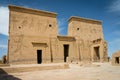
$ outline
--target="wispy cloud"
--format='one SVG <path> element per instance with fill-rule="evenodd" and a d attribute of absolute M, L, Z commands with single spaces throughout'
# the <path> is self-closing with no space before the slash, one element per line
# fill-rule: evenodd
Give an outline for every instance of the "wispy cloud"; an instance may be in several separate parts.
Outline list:
<path fill-rule="evenodd" d="M 111 4 L 108 6 L 107 11 L 108 12 L 111 14 L 113 14 L 111 15 L 115 17 L 115 20 L 113 20 L 115 25 L 118 25 L 116 26 L 120 25 L 120 0 L 112 0 Z"/>
<path fill-rule="evenodd" d="M 120 18 L 117 23 L 116 21 L 116 25 L 120 25 Z M 119 15 L 120 15 L 120 14 L 119 13 Z M 118 18 L 119 18 L 119 17 L 118 16 Z"/>
<path fill-rule="evenodd" d="M 7 45 L 0 45 L 0 48 L 7 48 Z"/>
<path fill-rule="evenodd" d="M 116 37 L 111 41 L 108 43 L 108 48 L 109 52 L 108 50 L 110 56 L 112 56 L 113 53 L 119 51 L 120 49 L 120 36 L 119 38 L 120 34 L 120 31 L 118 30 L 115 31 L 111 33 L 115 36 L 118 36 Z"/>
<path fill-rule="evenodd" d="M 62 19 L 58 19 L 58 30 L 59 34 L 62 34 L 65 28 L 65 21 L 66 23 L 65 18 L 60 18 Z"/>
<path fill-rule="evenodd" d="M 110 41 L 108 45 L 109 45 L 109 50 L 110 56 L 115 52 L 119 50 L 120 50 L 120 38 L 117 38 L 112 41 Z"/>
<path fill-rule="evenodd" d="M 119 12 L 120 14 L 120 0 L 114 0 L 114 3 L 113 1 L 109 8 L 109 11 L 112 12 Z"/>
<path fill-rule="evenodd" d="M 118 30 L 117 30 L 112 33 L 115 35 L 120 36 L 120 31 Z"/>
<path fill-rule="evenodd" d="M 8 28 L 9 16 L 9 11 L 7 7 L 0 7 L 0 33 L 7 35 L 8 35 Z"/>

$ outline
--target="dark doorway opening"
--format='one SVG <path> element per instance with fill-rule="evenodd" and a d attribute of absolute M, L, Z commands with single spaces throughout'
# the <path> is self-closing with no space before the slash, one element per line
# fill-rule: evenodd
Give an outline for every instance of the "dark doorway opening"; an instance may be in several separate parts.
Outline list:
<path fill-rule="evenodd" d="M 94 61 L 100 61 L 100 58 L 99 47 L 94 47 L 94 53 L 95 51 L 94 57 Z"/>
<path fill-rule="evenodd" d="M 68 55 L 69 51 L 69 45 L 64 45 L 64 62 L 68 61 L 67 60 Z"/>
<path fill-rule="evenodd" d="M 115 60 L 116 63 L 119 64 L 119 57 L 116 57 Z"/>
<path fill-rule="evenodd" d="M 42 50 L 37 50 L 37 60 L 38 64 L 41 64 L 42 62 Z"/>

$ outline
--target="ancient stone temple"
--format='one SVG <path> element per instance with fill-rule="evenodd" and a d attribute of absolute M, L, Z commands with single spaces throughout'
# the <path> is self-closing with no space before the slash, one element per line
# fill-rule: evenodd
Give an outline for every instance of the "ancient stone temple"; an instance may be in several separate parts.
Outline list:
<path fill-rule="evenodd" d="M 10 5 L 9 8 L 9 31 L 8 50 L 8 62 L 11 64 L 22 64 L 33 63 L 38 64 L 42 63 L 61 62 L 75 62 L 88 61 L 95 62 L 93 61 L 102 62 L 107 61 L 107 56 L 108 58 L 107 51 L 107 42 L 104 40 L 102 28 L 102 22 L 98 20 L 95 20 L 73 16 L 68 19 L 68 35 L 64 36 L 60 36 L 58 33 L 58 27 L 57 20 L 56 18 L 57 14 L 52 12 L 37 10 L 26 8 L 15 6 Z"/>
<path fill-rule="evenodd" d="M 120 51 L 115 52 L 112 56 L 112 65 L 118 66 L 119 65 L 120 67 Z"/>

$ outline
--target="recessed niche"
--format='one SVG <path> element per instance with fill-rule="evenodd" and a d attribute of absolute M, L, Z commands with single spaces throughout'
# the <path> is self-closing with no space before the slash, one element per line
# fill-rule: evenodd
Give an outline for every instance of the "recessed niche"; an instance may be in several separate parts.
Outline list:
<path fill-rule="evenodd" d="M 21 29 L 20 25 L 18 28 Z"/>
<path fill-rule="evenodd" d="M 79 28 L 76 29 L 79 30 Z"/>
<path fill-rule="evenodd" d="M 52 27 L 51 23 L 50 25 L 49 23 L 49 27 Z"/>

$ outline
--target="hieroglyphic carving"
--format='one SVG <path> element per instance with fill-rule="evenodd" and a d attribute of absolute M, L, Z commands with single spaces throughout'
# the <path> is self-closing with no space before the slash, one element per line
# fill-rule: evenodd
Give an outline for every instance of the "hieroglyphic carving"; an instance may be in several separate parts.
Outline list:
<path fill-rule="evenodd" d="M 19 51 L 20 51 L 20 50 L 22 46 L 23 35 L 19 35 L 21 36 L 17 36 L 12 38 L 13 40 L 14 45 L 12 46 L 14 46 L 14 50 L 13 53 L 15 53 Z"/>
<path fill-rule="evenodd" d="M 107 52 L 108 50 L 107 46 L 107 42 L 105 40 L 103 43 L 103 52 L 104 60 L 107 61 L 106 59 L 108 58 L 108 53 Z"/>

